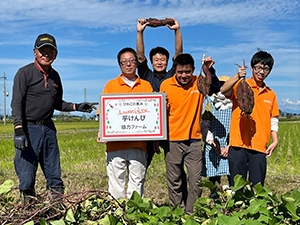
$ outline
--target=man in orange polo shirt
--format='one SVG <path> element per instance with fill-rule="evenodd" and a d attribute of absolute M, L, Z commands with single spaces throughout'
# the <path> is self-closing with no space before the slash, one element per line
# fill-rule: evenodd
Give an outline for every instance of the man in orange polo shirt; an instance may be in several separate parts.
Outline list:
<path fill-rule="evenodd" d="M 185 210 L 190 216 L 193 212 L 193 206 L 195 202 L 201 195 L 202 191 L 197 182 L 201 181 L 202 161 L 202 148 L 200 124 L 203 102 L 203 95 L 198 91 L 197 82 L 197 76 L 192 75 L 195 69 L 194 64 L 194 60 L 190 54 L 179 54 L 174 61 L 175 76 L 167 79 L 161 84 L 160 91 L 166 93 L 167 97 L 167 104 L 169 127 L 169 147 L 165 149 L 166 175 L 169 193 L 169 197 L 173 206 L 179 203 L 179 207 Z M 213 67 L 214 62 L 210 56 L 204 60 L 212 75 L 212 83 L 211 90 L 213 94 L 220 90 L 220 84 Z M 188 193 L 184 193 L 183 187 L 186 180 L 181 180 L 184 164 L 188 173 L 188 178 L 189 188 Z"/>
<path fill-rule="evenodd" d="M 137 191 L 143 198 L 144 194 L 144 184 L 146 171 L 147 161 L 146 141 L 116 141 L 112 142 L 107 142 L 107 174 L 109 178 L 109 191 L 116 199 L 125 198 L 125 190 L 126 170 L 128 170 L 128 181 L 127 196 L 129 199 L 134 191 Z M 134 49 L 130 48 L 124 48 L 117 54 L 118 62 L 122 73 L 116 78 L 108 82 L 102 92 L 106 94 L 115 93 L 136 93 L 153 92 L 151 84 L 147 81 L 141 79 L 136 75 L 137 63 L 137 55 Z M 100 144 L 100 131 L 98 134 L 97 140 Z M 99 107 L 98 109 L 98 116 L 99 114 Z"/>
<path fill-rule="evenodd" d="M 269 53 L 260 50 L 252 57 L 251 62 L 252 77 L 246 81 L 254 92 L 254 107 L 249 119 L 247 118 L 244 113 L 242 114 L 237 102 L 237 84 L 246 77 L 246 66 L 240 67 L 237 73 L 222 86 L 221 92 L 230 98 L 233 102 L 231 122 L 229 149 L 228 157 L 231 182 L 232 186 L 234 183 L 234 178 L 238 173 L 245 179 L 247 179 L 247 174 L 249 171 L 249 180 L 253 186 L 259 182 L 264 185 L 267 167 L 266 157 L 270 157 L 278 144 L 278 121 L 279 111 L 277 102 L 277 98 L 274 92 L 271 88 L 267 87 L 264 81 L 267 78 L 271 71 L 274 63 L 273 57 Z M 272 138 L 272 143 L 268 146 L 270 135 Z"/>

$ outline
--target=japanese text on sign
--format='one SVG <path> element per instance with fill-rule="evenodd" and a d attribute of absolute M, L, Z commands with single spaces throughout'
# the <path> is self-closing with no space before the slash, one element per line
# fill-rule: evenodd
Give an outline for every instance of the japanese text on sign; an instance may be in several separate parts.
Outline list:
<path fill-rule="evenodd" d="M 165 116 L 166 112 L 165 105 L 165 95 L 162 93 L 148 93 L 146 94 L 104 94 L 100 95 L 100 126 L 101 140 L 112 140 L 116 141 L 125 138 L 125 140 L 153 140 L 166 139 L 166 120 Z"/>

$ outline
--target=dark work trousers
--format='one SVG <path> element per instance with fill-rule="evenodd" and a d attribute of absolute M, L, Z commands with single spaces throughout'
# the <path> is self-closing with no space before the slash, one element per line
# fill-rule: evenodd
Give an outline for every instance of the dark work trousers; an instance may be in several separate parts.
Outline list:
<path fill-rule="evenodd" d="M 153 146 L 154 141 L 147 141 L 147 168 L 149 167 L 152 161 L 154 154 L 155 154 Z M 168 141 L 166 140 L 161 140 L 159 141 L 159 145 L 164 151 L 167 147 L 168 149 Z"/>
<path fill-rule="evenodd" d="M 186 203 L 188 190 L 187 187 L 187 181 L 186 172 L 185 174 L 183 163 L 182 165 L 182 169 L 181 176 L 182 184 L 181 188 L 183 195 L 183 204 L 185 205 Z M 153 147 L 153 141 L 148 141 L 147 144 L 147 151 L 148 155 L 147 160 L 147 169 L 150 165 L 152 160 L 155 153 Z M 159 142 L 159 146 L 163 149 L 164 153 L 168 152 L 169 150 L 169 141 L 165 140 L 160 140 Z"/>
<path fill-rule="evenodd" d="M 27 192 L 28 195 L 35 195 L 35 188 L 34 190 L 37 168 L 38 170 L 38 163 L 40 163 L 41 168 L 45 176 L 47 188 L 56 187 L 63 187 L 63 182 L 61 178 L 61 174 L 60 159 L 59 151 L 56 134 L 56 129 L 54 123 L 50 122 L 49 124 L 45 125 L 37 125 L 29 123 L 28 122 L 27 127 L 23 127 L 28 139 L 28 147 L 26 147 L 24 151 L 22 151 L 16 148 L 14 162 L 15 170 L 19 178 L 20 183 L 19 188 L 21 192 Z"/>
<path fill-rule="evenodd" d="M 202 188 L 198 186 L 201 180 L 202 160 L 202 141 L 183 141 L 181 142 L 169 142 L 170 146 L 169 151 L 165 151 L 166 171 L 167 182 L 168 186 L 169 196 L 172 205 L 179 203 L 179 207 L 185 210 L 186 213 L 190 215 L 193 214 L 193 210 L 195 201 L 201 196 Z M 184 181 L 182 178 L 182 173 L 186 174 L 183 169 L 184 165 L 186 167 L 188 175 L 188 179 Z M 188 192 L 182 189 L 182 187 L 187 187 L 187 181 L 189 187 Z"/>
<path fill-rule="evenodd" d="M 245 179 L 247 179 L 247 175 L 249 172 L 249 182 L 251 182 L 253 186 L 260 182 L 263 186 L 266 175 L 267 165 L 266 158 L 266 154 L 264 153 L 244 148 L 234 147 L 230 146 L 228 156 L 231 185 L 234 185 L 234 177 L 238 174 L 239 174 Z"/>
<path fill-rule="evenodd" d="M 147 168 L 149 167 L 152 161 L 153 157 L 155 153 L 153 147 L 153 141 L 147 141 L 147 148 L 146 146 L 147 150 Z"/>

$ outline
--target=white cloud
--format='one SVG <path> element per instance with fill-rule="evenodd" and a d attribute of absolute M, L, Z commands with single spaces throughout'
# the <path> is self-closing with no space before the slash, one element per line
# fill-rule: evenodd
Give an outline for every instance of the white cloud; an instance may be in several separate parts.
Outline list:
<path fill-rule="evenodd" d="M 300 100 L 295 101 L 291 101 L 288 97 L 287 99 L 283 99 L 283 101 L 282 99 L 283 105 L 287 105 L 300 106 Z"/>
<path fill-rule="evenodd" d="M 228 24 L 231 20 L 232 26 L 242 25 L 249 20 L 246 27 L 250 24 L 259 25 L 254 23 L 259 21 L 269 19 L 278 21 L 281 19 L 290 20 L 292 15 L 296 16 L 299 9 L 299 1 L 295 0 L 288 0 L 284 1 L 278 0 L 271 0 L 261 1 L 257 0 L 249 1 L 213 1 L 210 3 L 206 1 L 160 0 L 158 4 L 150 1 L 100 1 L 92 0 L 88 1 L 76 0 L 57 0 L 54 5 L 52 1 L 46 1 L 38 0 L 34 1 L 28 0 L 16 0 L 12 5 L 10 0 L 2 0 L 0 4 L 0 19 L 3 25 L 8 24 L 7 27 L 13 22 L 22 21 L 19 28 L 29 29 L 23 26 L 28 22 L 38 25 L 53 23 L 59 24 L 62 26 L 67 26 L 71 24 L 88 27 L 103 27 L 123 29 L 134 29 L 133 22 L 138 18 L 147 16 L 158 17 L 164 17 L 169 16 L 174 17 L 181 21 L 183 25 L 195 25 L 203 23 L 217 23 Z"/>
<path fill-rule="evenodd" d="M 40 32 L 53 32 L 58 42 L 60 53 L 53 67 L 59 70 L 66 89 L 64 93 L 71 100 L 75 99 L 71 95 L 79 89 L 82 94 L 83 85 L 90 89 L 99 85 L 99 89 L 106 83 L 103 79 L 111 79 L 117 76 L 119 72 L 115 56 L 120 46 L 127 44 L 135 46 L 136 24 L 138 18 L 154 17 L 158 18 L 173 17 L 179 21 L 183 31 L 184 51 L 192 54 L 197 64 L 202 57 L 203 52 L 215 58 L 218 75 L 233 76 L 237 69 L 234 63 L 241 64 L 244 57 L 248 66 L 257 46 L 273 54 L 275 61 L 274 69 L 266 81 L 269 86 L 274 88 L 280 102 L 289 98 L 291 102 L 297 103 L 299 94 L 300 80 L 300 71 L 299 18 L 300 4 L 299 0 L 252 0 L 248 1 L 240 0 L 212 0 L 208 1 L 200 0 L 77 0 L 57 0 L 53 1 L 31 0 L 17 0 L 12 3 L 10 0 L 0 0 L 0 61 L 1 71 L 5 71 L 9 81 L 16 72 L 18 68 L 31 62 L 33 41 Z M 149 29 L 146 36 L 157 42 L 157 36 L 147 36 L 153 31 Z M 166 42 L 166 48 L 172 50 L 174 45 Z M 286 103 L 284 104 L 300 108 L 300 106 Z M 226 37 L 218 29 L 224 30 Z M 145 48 L 149 48 L 149 38 Z M 99 90 L 95 87 L 95 97 Z M 73 79 L 92 79 L 86 81 Z M 117 33 L 121 38 L 115 38 Z M 199 69 L 198 64 L 195 69 Z"/>

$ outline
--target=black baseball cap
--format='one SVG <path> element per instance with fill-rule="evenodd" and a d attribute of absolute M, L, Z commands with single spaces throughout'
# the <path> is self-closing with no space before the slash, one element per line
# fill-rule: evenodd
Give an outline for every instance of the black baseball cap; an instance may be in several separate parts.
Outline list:
<path fill-rule="evenodd" d="M 35 46 L 34 47 L 38 49 L 44 46 L 49 45 L 56 49 L 57 50 L 56 40 L 55 39 L 52 35 L 48 34 L 44 33 L 46 34 L 42 34 L 38 36 L 35 42 Z"/>

